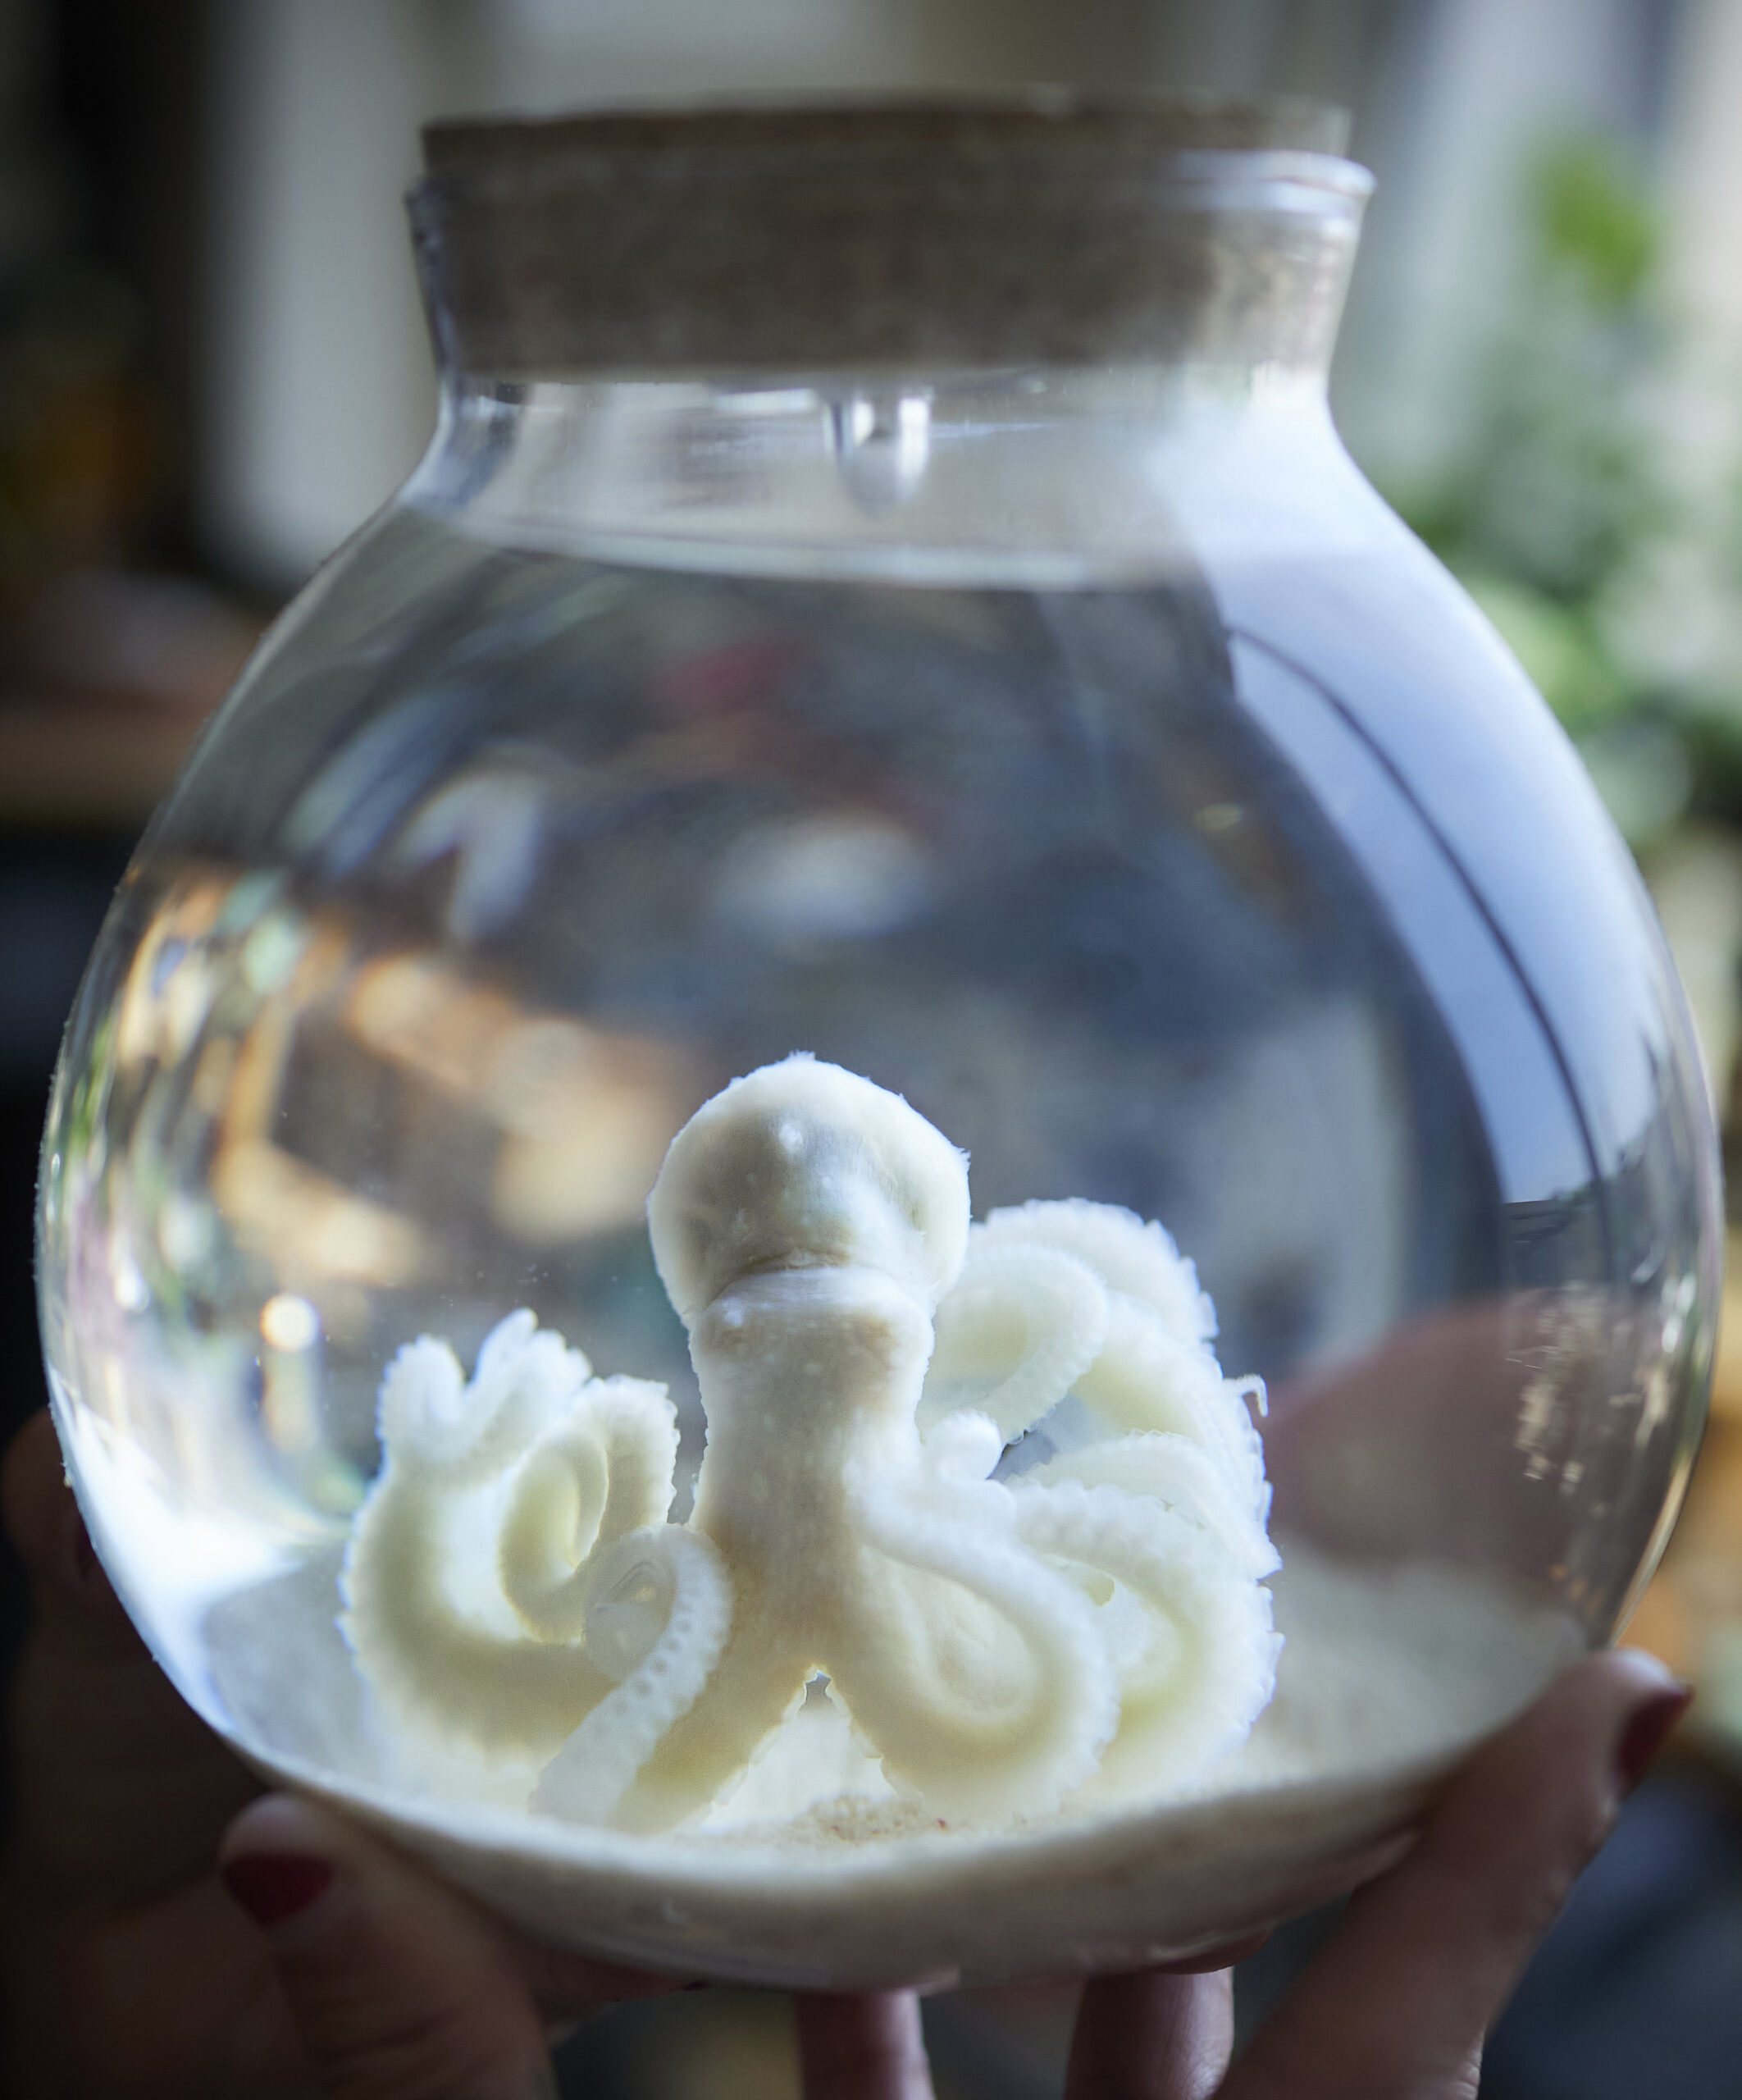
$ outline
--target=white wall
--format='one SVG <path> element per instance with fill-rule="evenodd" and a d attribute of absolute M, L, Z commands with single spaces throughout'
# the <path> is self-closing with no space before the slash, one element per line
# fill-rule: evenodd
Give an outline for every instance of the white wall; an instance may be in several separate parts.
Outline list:
<path fill-rule="evenodd" d="M 198 433 L 200 527 L 211 554 L 222 568 L 278 588 L 294 583 L 390 494 L 416 459 L 431 425 L 434 395 L 400 199 L 417 166 L 417 124 L 439 95 L 437 66 L 421 0 L 228 0 L 214 11 L 217 34 L 205 427 Z"/>

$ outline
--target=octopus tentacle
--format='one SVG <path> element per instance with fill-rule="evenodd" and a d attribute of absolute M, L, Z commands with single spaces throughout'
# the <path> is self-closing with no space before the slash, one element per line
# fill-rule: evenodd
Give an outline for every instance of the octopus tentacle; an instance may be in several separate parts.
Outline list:
<path fill-rule="evenodd" d="M 371 1682 L 393 1702 L 443 1732 L 493 1751 L 551 1753 L 611 1687 L 611 1680 L 591 1665 L 577 1646 L 500 1635 L 458 1609 L 447 1589 L 453 1532 L 444 1512 L 432 1510 L 423 1481 L 383 1474 L 355 1522 L 341 1580 L 344 1604 L 340 1626 Z"/>
<path fill-rule="evenodd" d="M 507 1468 L 545 1425 L 557 1419 L 592 1374 L 586 1358 L 551 1331 L 538 1331 L 536 1314 L 520 1308 L 497 1324 L 481 1346 L 473 1378 L 468 1383 L 447 1343 L 424 1335 L 399 1350 L 383 1381 L 376 1411 L 380 1436 L 388 1460 L 439 1477 L 449 1487 L 478 1484 Z"/>
<path fill-rule="evenodd" d="M 549 1436 L 527 1454 L 517 1473 L 497 1545 L 498 1573 L 503 1591 L 523 1625 L 545 1639 L 573 1641 L 583 1630 L 586 1598 L 577 1573 L 597 1543 L 609 1490 L 609 1463 L 606 1445 L 591 1422 Z"/>
<path fill-rule="evenodd" d="M 831 1649 L 826 1665 L 862 1737 L 874 1744 L 890 1782 L 946 1817 L 976 1820 L 1051 1810 L 1092 1774 L 1119 1723 L 1119 1693 L 1114 1671 L 1088 1600 L 1017 1540 L 1008 1491 L 986 1483 L 984 1496 L 997 1498 L 1002 1523 L 989 1521 L 986 1500 L 975 1495 L 948 1520 L 935 1493 L 904 1494 L 887 1486 L 861 1486 L 855 1498 L 862 1539 L 877 1552 L 979 1600 L 1015 1632 L 1026 1653 L 1030 1681 L 1018 1696 L 989 1697 L 957 1672 L 923 1672 L 892 1614 L 855 1614 L 850 1641 Z M 934 1592 L 925 1598 L 921 1614 L 933 1632 L 944 1605 Z"/>
<path fill-rule="evenodd" d="M 1050 1247 L 988 1239 L 976 1227 L 961 1275 L 937 1308 L 935 1346 L 919 1408 L 922 1431 L 946 1413 L 967 1407 L 992 1419 L 1006 1442 L 1015 1441 L 1056 1404 L 1097 1359 L 1106 1338 L 1109 1316 L 1107 1292 L 1089 1265 Z"/>
<path fill-rule="evenodd" d="M 1006 1440 L 996 1423 L 986 1413 L 964 1408 L 943 1416 L 925 1435 L 921 1450 L 923 1469 L 918 1482 L 922 1491 L 928 1475 L 960 1509 L 962 1492 L 987 1481 L 999 1462 Z M 981 1497 L 988 1512 L 1004 1507 L 993 1498 Z"/>
<path fill-rule="evenodd" d="M 650 1833 L 668 1828 L 727 1795 L 773 1733 L 803 1701 L 808 1681 L 819 1664 L 757 1600 L 746 1598 L 741 1584 L 738 1589 L 730 1637 L 700 1699 L 670 1727 L 618 1801 L 612 1821 L 620 1829 Z"/>
<path fill-rule="evenodd" d="M 588 1714 L 541 1774 L 529 1804 L 533 1809 L 580 1822 L 605 1823 L 672 1727 L 695 1706 L 718 1662 L 732 1620 L 732 1586 L 723 1559 L 704 1534 L 662 1523 L 639 1527 L 618 1537 L 589 1567 L 586 1645 L 589 1658 L 621 1678 Z"/>
<path fill-rule="evenodd" d="M 679 1440 L 676 1412 L 662 1384 L 620 1376 L 594 1382 L 589 1389 L 590 1401 L 605 1427 L 610 1456 L 606 1504 L 599 1527 L 598 1545 L 603 1548 L 631 1531 L 666 1521 L 673 1495 Z"/>
<path fill-rule="evenodd" d="M 1214 1357 L 1204 1346 L 1181 1342 L 1150 1308 L 1121 1294 L 1111 1296 L 1107 1341 L 1096 1363 L 1077 1384 L 1078 1395 L 1115 1428 L 1131 1432 L 1174 1432 L 1201 1445 L 1226 1467 L 1260 1518 L 1268 1505 L 1262 1444 L 1247 1408 L 1244 1394 L 1253 1381 L 1225 1381 Z"/>
<path fill-rule="evenodd" d="M 616 1378 L 589 1385 L 572 1425 L 546 1436 L 528 1452 L 515 1476 L 498 1544 L 498 1568 L 503 1591 L 525 1626 L 545 1639 L 573 1640 L 583 1632 L 591 1591 L 588 1559 L 632 1530 L 664 1521 L 672 1497 L 677 1440 L 675 1413 L 663 1388 L 642 1381 Z"/>
<path fill-rule="evenodd" d="M 1036 1244 L 1076 1258 L 1094 1271 L 1108 1287 L 1151 1308 L 1178 1340 L 1192 1343 L 1208 1342 L 1217 1332 L 1213 1304 L 1198 1285 L 1195 1265 L 1181 1253 L 1162 1226 L 1115 1205 L 1074 1197 L 1065 1200 L 1033 1200 L 1023 1205 L 994 1210 L 973 1235 L 982 1247 Z"/>
<path fill-rule="evenodd" d="M 1120 1726 L 1101 1760 L 1099 1779 L 1105 1785 L 1185 1780 L 1243 1740 L 1272 1695 L 1279 1641 L 1273 1631 L 1270 1593 L 1220 1555 L 1202 1532 L 1174 1510 L 1157 1510 L 1151 1500 L 1110 1486 L 1061 1481 L 1048 1487 L 1019 1483 L 1012 1491 L 1019 1534 L 1035 1551 L 1101 1571 L 1134 1594 L 1151 1619 L 1149 1640 L 1121 1673 Z"/>
<path fill-rule="evenodd" d="M 452 1591 L 452 1570 L 477 1564 L 477 1527 L 492 1522 L 495 1484 L 540 1438 L 570 1450 L 602 1445 L 606 1475 L 600 1509 L 609 1514 L 611 1436 L 600 1434 L 602 1423 L 636 1456 L 630 1472 L 641 1486 L 636 1509 L 648 1500 L 650 1454 L 675 1450 L 671 1409 L 662 1389 L 627 1381 L 609 1393 L 591 1377 L 586 1359 L 522 1310 L 499 1324 L 485 1342 L 469 1384 L 447 1344 L 423 1337 L 399 1351 L 383 1380 L 377 1410 L 385 1463 L 354 1522 L 341 1575 L 341 1628 L 367 1679 L 390 1701 L 440 1732 L 491 1751 L 550 1755 L 612 1688 L 613 1676 L 596 1666 L 575 1638 L 534 1639 L 498 1631 Z M 525 1551 L 531 1513 L 554 1519 L 550 1468 L 518 1497 L 522 1513 L 519 1559 L 549 1571 L 550 1541 L 540 1559 Z M 574 1536 L 583 1490 L 570 1467 L 570 1537 Z M 628 1427 L 637 1409 L 645 1418 L 638 1432 Z"/>
<path fill-rule="evenodd" d="M 973 1229 L 961 1280 L 938 1308 L 938 1347 L 928 1376 L 920 1420 L 928 1431 L 950 1410 L 967 1406 L 992 1415 L 1011 1441 L 1071 1389 L 1115 1430 L 1173 1433 L 1202 1445 L 1240 1482 L 1261 1527 L 1269 1507 L 1261 1446 L 1245 1404 L 1249 1390 L 1263 1395 L 1260 1380 L 1225 1381 L 1207 1342 L 1215 1329 L 1214 1310 L 1187 1261 L 1161 1226 L 1114 1207 L 1074 1198 L 999 1210 Z M 1084 1282 L 1097 1289 L 1096 1315 L 1088 1317 Z"/>
<path fill-rule="evenodd" d="M 1203 1447 L 1176 1433 L 1148 1431 L 1099 1442 L 1051 1459 L 1022 1476 L 1019 1486 L 1024 1491 L 1071 1481 L 1089 1487 L 1105 1486 L 1156 1500 L 1212 1535 L 1246 1579 L 1260 1580 L 1279 1568 L 1281 1559 L 1265 1529 L 1262 1514 L 1252 1512 L 1247 1499 Z"/>

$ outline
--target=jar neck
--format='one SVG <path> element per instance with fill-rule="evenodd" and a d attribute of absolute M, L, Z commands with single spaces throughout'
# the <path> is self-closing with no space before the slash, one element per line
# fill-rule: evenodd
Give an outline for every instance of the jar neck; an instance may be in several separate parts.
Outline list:
<path fill-rule="evenodd" d="M 1141 367 L 1077 372 L 982 372 L 863 377 L 787 374 L 727 386 L 678 381 L 449 384 L 436 437 L 401 500 L 479 540 L 566 553 L 795 574 L 836 570 L 919 581 L 1001 573 L 1067 585 L 1176 568 L 1183 550 L 1216 532 L 1210 515 L 1243 506 L 1240 533 L 1250 543 L 1259 515 L 1301 488 L 1352 475 L 1328 416 L 1323 367 L 1278 364 Z"/>
<path fill-rule="evenodd" d="M 618 545 L 643 558 L 802 571 L 826 563 L 898 575 L 957 573 L 978 562 L 1098 574 L 1155 564 L 1197 489 L 1213 509 L 1216 477 L 1335 445 L 1325 405 L 1326 375 L 1370 178 L 1326 147 L 1325 115 L 1289 106 L 1039 99 L 1018 104 L 705 110 L 433 129 L 426 139 L 431 171 L 411 200 L 421 267 L 445 383 L 441 429 L 406 499 L 476 536 L 576 551 Z"/>

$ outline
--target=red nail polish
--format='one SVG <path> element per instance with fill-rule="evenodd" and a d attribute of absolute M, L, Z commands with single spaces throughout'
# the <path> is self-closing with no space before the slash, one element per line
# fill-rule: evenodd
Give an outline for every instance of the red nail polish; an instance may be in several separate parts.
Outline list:
<path fill-rule="evenodd" d="M 1624 1800 L 1638 1787 L 1668 1736 L 1692 1702 L 1693 1691 L 1685 1686 L 1656 1696 L 1636 1711 L 1625 1728 L 1616 1751 L 1616 1769 L 1620 1796 Z"/>
<path fill-rule="evenodd" d="M 221 1869 L 221 1878 L 230 1895 L 262 1929 L 271 1929 L 309 1908 L 332 1883 L 335 1870 L 327 1861 L 309 1855 L 250 1855 L 234 1859 Z"/>

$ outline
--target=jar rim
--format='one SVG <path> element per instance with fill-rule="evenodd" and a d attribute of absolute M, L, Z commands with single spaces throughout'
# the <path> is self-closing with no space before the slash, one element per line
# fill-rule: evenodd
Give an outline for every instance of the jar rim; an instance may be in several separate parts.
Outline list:
<path fill-rule="evenodd" d="M 758 371 L 1090 365 L 1197 355 L 1323 363 L 1371 176 L 1333 151 L 1347 130 L 1343 112 L 1288 98 L 1245 103 L 1201 95 L 1092 95 L 1036 90 L 1018 97 L 842 98 L 824 102 L 732 102 L 433 124 L 423 136 L 428 171 L 409 199 L 436 342 L 449 372 L 512 380 L 591 375 L 734 374 Z"/>
<path fill-rule="evenodd" d="M 835 95 L 823 98 L 709 97 L 681 103 L 612 105 L 557 114 L 443 119 L 426 125 L 422 132 L 426 167 L 432 178 L 468 171 L 531 169 L 577 152 L 665 153 L 675 150 L 832 149 L 906 152 L 1088 148 L 1169 154 L 1284 153 L 1339 159 L 1348 144 L 1349 113 L 1336 106 L 1288 96 L 1234 98 L 1193 92 L 1097 91 L 1034 87 L 1017 93 Z"/>

